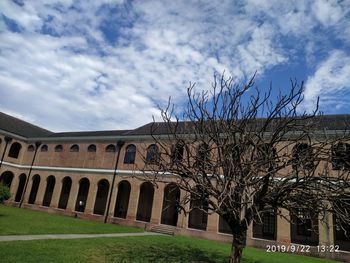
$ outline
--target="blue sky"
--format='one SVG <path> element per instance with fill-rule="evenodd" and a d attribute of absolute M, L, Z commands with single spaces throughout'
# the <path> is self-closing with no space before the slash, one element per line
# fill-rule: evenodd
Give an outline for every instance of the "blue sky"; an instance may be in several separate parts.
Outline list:
<path fill-rule="evenodd" d="M 213 79 L 213 75 L 224 71 L 240 82 L 257 71 L 256 82 L 261 89 L 266 89 L 271 81 L 275 89 L 287 92 L 290 87 L 290 78 L 305 82 L 303 109 L 309 110 L 314 107 L 316 98 L 320 95 L 321 109 L 325 114 L 350 113 L 350 1 L 327 1 L 323 0 L 307 1 L 258 0 L 236 1 L 123 1 L 101 0 L 97 1 L 49 0 L 34 1 L 1 0 L 0 7 L 0 110 L 53 131 L 122 129 L 131 129 L 151 121 L 153 116 L 159 116 L 158 105 L 164 105 L 170 95 L 177 104 L 183 103 L 189 82 L 196 82 L 198 90 L 208 88 Z"/>

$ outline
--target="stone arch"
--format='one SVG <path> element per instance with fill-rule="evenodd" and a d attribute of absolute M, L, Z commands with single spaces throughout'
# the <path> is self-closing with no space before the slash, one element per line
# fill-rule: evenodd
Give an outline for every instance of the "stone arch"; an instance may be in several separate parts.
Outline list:
<path fill-rule="evenodd" d="M 54 176 L 52 175 L 51 175 L 46 179 L 47 183 L 45 192 L 42 205 L 45 206 L 49 207 L 51 202 L 54 189 L 56 180 Z"/>
<path fill-rule="evenodd" d="M 137 212 L 136 220 L 148 222 L 150 222 L 152 210 L 154 193 L 154 189 L 153 185 L 149 182 L 145 182 L 141 184 L 140 189 Z"/>
<path fill-rule="evenodd" d="M 119 218 L 123 218 L 125 219 L 127 215 L 129 201 L 130 197 L 131 187 L 130 183 L 126 180 L 122 180 L 118 185 L 118 190 L 115 208 L 114 212 L 114 216 Z"/>
<path fill-rule="evenodd" d="M 10 188 L 14 177 L 14 174 L 10 171 L 6 171 L 2 173 L 0 177 L 0 182 L 1 182 L 5 185 Z"/>
<path fill-rule="evenodd" d="M 26 181 L 26 177 L 27 178 L 25 174 L 21 174 L 19 177 L 19 182 L 15 198 L 15 202 L 20 202 L 22 198 L 23 193 Z"/>
<path fill-rule="evenodd" d="M 177 225 L 178 217 L 178 212 L 180 197 L 180 190 L 178 186 L 174 183 L 169 183 L 164 189 L 163 205 L 162 209 L 161 224 L 163 224 L 175 226 Z"/>
<path fill-rule="evenodd" d="M 22 147 L 20 143 L 16 142 L 12 143 L 12 144 L 9 151 L 8 156 L 14 158 L 18 158 L 20 151 Z"/>
<path fill-rule="evenodd" d="M 33 176 L 32 181 L 32 185 L 29 198 L 28 201 L 29 204 L 34 204 L 36 199 L 36 198 L 40 183 L 40 175 L 37 174 Z"/>
<path fill-rule="evenodd" d="M 58 208 L 65 209 L 66 209 L 69 198 L 72 182 L 71 178 L 69 176 L 65 176 L 62 181 L 62 185 L 59 202 L 58 204 Z"/>
<path fill-rule="evenodd" d="M 108 196 L 109 188 L 109 184 L 108 180 L 104 179 L 103 179 L 98 182 L 98 189 L 96 195 L 95 203 L 94 208 L 94 214 L 104 215 L 105 210 Z"/>
<path fill-rule="evenodd" d="M 86 178 L 82 178 L 79 183 L 79 189 L 76 201 L 75 210 L 76 211 L 80 212 L 84 212 L 89 191 L 90 183 L 88 179 Z"/>
<path fill-rule="evenodd" d="M 207 210 L 208 212 L 208 203 L 206 194 L 203 192 L 199 186 L 197 186 L 197 194 L 192 193 L 191 195 L 190 206 L 191 212 L 190 210 L 189 216 L 188 227 L 191 228 L 202 230 L 206 230 L 207 226 L 208 218 Z"/>

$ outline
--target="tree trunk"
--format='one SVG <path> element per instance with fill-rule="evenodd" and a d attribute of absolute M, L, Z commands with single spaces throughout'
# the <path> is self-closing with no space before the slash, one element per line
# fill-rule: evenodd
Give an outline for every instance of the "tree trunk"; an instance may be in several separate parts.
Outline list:
<path fill-rule="evenodd" d="M 231 253 L 229 262 L 232 263 L 240 263 L 242 256 L 244 246 L 245 248 L 246 238 L 246 230 L 244 230 L 240 233 L 237 233 L 233 235 L 233 237 L 231 249 Z"/>

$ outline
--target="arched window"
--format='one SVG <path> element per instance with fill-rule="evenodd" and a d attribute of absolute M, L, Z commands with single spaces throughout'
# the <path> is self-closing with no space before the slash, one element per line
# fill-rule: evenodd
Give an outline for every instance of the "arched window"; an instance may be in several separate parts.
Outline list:
<path fill-rule="evenodd" d="M 146 163 L 151 164 L 157 164 L 159 161 L 159 153 L 158 146 L 154 144 L 152 144 L 148 147 L 147 152 L 146 159 Z"/>
<path fill-rule="evenodd" d="M 4 184 L 5 185 L 10 188 L 14 177 L 14 174 L 10 171 L 6 171 L 2 173 L 0 177 L 0 182 Z"/>
<path fill-rule="evenodd" d="M 277 153 L 276 149 L 269 144 L 265 143 L 264 144 L 258 145 L 257 148 L 257 157 L 258 167 L 261 167 L 267 169 L 273 167 L 276 162 L 277 154 Z"/>
<path fill-rule="evenodd" d="M 109 144 L 106 148 L 106 152 L 115 152 L 116 150 L 116 149 L 115 145 L 111 144 Z"/>
<path fill-rule="evenodd" d="M 88 146 L 88 152 L 96 152 L 96 145 L 92 144 Z"/>
<path fill-rule="evenodd" d="M 55 152 L 62 152 L 63 150 L 63 146 L 61 145 L 57 145 L 55 148 Z"/>
<path fill-rule="evenodd" d="M 28 152 L 33 152 L 35 149 L 34 145 L 29 145 L 27 149 Z"/>
<path fill-rule="evenodd" d="M 18 158 L 21 148 L 21 144 L 16 142 L 12 144 L 8 154 L 8 156 L 14 158 Z"/>
<path fill-rule="evenodd" d="M 40 150 L 42 151 L 40 152 L 47 152 L 48 151 L 48 147 L 45 143 L 45 145 L 42 145 Z"/>
<path fill-rule="evenodd" d="M 72 145 L 70 148 L 70 152 L 79 152 L 79 146 L 76 144 Z"/>
<path fill-rule="evenodd" d="M 202 168 L 206 168 L 209 166 L 210 162 L 210 149 L 208 145 L 209 144 L 203 143 L 199 145 L 197 149 L 197 153 L 195 159 L 195 166 L 198 167 Z"/>
<path fill-rule="evenodd" d="M 131 144 L 126 147 L 126 148 L 124 160 L 124 163 L 129 164 L 133 164 L 135 163 L 136 147 L 135 145 Z"/>
<path fill-rule="evenodd" d="M 182 161 L 184 153 L 184 142 L 180 141 L 181 142 L 177 142 L 175 146 L 173 147 L 172 156 L 171 155 L 172 161 L 173 163 L 177 163 Z"/>
<path fill-rule="evenodd" d="M 298 143 L 294 146 L 293 151 L 293 169 L 296 170 L 300 168 L 303 169 L 303 168 L 307 170 L 311 169 L 314 167 L 313 158 L 313 151 L 311 146 L 306 143 Z"/>
<path fill-rule="evenodd" d="M 338 143 L 337 145 L 333 146 L 332 151 L 332 166 L 334 170 L 349 170 L 350 168 L 350 144 L 346 143 Z"/>

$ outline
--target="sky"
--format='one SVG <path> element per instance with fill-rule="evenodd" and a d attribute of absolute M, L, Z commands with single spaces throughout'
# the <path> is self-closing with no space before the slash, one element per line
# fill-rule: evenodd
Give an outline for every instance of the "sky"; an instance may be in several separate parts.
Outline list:
<path fill-rule="evenodd" d="M 335 114 L 350 113 L 350 1 L 256 0 L 236 1 L 216 0 L 191 1 L 171 0 L 156 1 L 88 0 L 77 1 L 69 0 L 43 0 L 37 1 L 11 0 L 0 0 L 0 111 L 56 132 L 65 131 L 132 129 L 152 121 L 152 116 L 159 117 L 159 108 L 164 106 L 170 96 L 175 104 L 181 105 L 186 99 L 186 90 L 190 82 L 195 83 L 198 89 L 207 89 L 213 81 L 213 76 L 224 72 L 239 84 L 257 72 L 255 82 L 263 92 L 272 83 L 275 91 L 289 92 L 291 78 L 305 83 L 303 108 L 308 111 L 314 108 L 316 99 L 320 96 L 320 109 L 325 114 Z"/>

